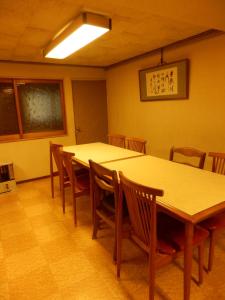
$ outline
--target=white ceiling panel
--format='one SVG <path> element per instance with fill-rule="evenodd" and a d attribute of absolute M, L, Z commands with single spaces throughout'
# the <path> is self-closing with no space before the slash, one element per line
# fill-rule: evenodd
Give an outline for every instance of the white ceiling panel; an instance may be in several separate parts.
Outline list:
<path fill-rule="evenodd" d="M 66 64 L 98 66 L 108 66 L 119 62 L 140 54 L 153 50 L 211 29 L 225 29 L 225 23 L 221 9 L 225 8 L 225 2 L 205 0 L 204 7 L 201 11 L 205 14 L 200 14 L 197 19 L 196 15 L 202 4 L 202 0 L 196 1 L 190 0 L 181 2 L 177 0 L 165 1 L 139 0 L 141 1 L 127 0 L 103 0 L 99 1 L 95 0 L 17 0 L 0 0 L 0 60 Z M 112 18 L 112 30 L 100 38 L 71 56 L 63 60 L 47 59 L 43 57 L 43 48 L 47 45 L 57 32 L 83 10 L 104 14 Z"/>

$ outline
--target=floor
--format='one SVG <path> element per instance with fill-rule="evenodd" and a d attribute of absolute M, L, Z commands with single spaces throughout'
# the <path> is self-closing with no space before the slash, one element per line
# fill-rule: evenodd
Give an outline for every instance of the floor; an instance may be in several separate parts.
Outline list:
<path fill-rule="evenodd" d="M 67 203 L 65 216 L 63 215 L 60 202 L 59 192 L 57 188 L 55 200 L 50 197 L 50 179 L 43 179 L 17 185 L 16 191 L 0 195 L 0 299 L 21 300 L 65 300 L 108 299 L 112 300 L 133 299 L 148 299 L 148 291 L 146 258 L 141 251 L 128 241 L 124 241 L 121 280 L 117 280 L 115 276 L 115 266 L 112 261 L 113 233 L 109 230 L 102 230 L 96 240 L 91 239 L 92 230 L 89 197 L 79 198 L 77 211 L 78 223 L 76 229 L 73 224 L 69 189 L 66 194 Z M 225 300 L 225 234 L 220 234 L 216 249 L 215 264 L 213 270 L 210 274 L 205 273 L 204 283 L 200 288 L 192 281 L 191 299 L 206 300 Z M 156 280 L 155 299 L 172 300 L 182 299 L 183 286 L 182 281 L 182 257 L 173 263 L 157 271 Z M 197 264 L 193 259 L 193 275 L 197 275 Z"/>

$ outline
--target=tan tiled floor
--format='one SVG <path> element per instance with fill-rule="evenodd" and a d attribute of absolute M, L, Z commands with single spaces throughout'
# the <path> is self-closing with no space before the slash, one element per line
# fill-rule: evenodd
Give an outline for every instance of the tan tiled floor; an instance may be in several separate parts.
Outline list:
<path fill-rule="evenodd" d="M 128 241 L 124 240 L 123 253 L 123 262 L 120 282 L 115 277 L 115 266 L 112 262 L 113 234 L 110 230 L 101 231 L 97 240 L 91 240 L 92 230 L 89 197 L 84 197 L 78 200 L 78 226 L 74 228 L 70 200 L 70 194 L 68 190 L 66 195 L 67 201 L 66 212 L 63 216 L 60 202 L 59 191 L 57 191 L 55 200 L 50 197 L 50 185 L 49 178 L 17 185 L 17 191 L 0 195 L 0 300 L 9 300 L 65 300 L 108 299 L 112 300 L 133 299 L 148 299 L 148 291 L 146 258 L 141 251 Z M 216 249 L 215 265 L 213 271 L 205 276 L 203 285 L 199 288 L 193 281 L 191 292 L 191 299 L 206 300 L 225 300 L 225 233 L 221 233 Z M 170 300 L 182 299 L 183 286 L 182 281 L 182 260 L 181 258 L 157 272 L 156 279 L 155 299 Z M 197 275 L 197 263 L 193 261 L 193 275 Z"/>

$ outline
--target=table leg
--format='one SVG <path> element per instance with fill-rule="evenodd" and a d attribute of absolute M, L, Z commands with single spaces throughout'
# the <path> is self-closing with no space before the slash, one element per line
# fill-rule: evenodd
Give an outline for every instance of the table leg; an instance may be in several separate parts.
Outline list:
<path fill-rule="evenodd" d="M 185 225 L 185 239 L 184 258 L 184 300 L 189 300 L 190 298 L 191 279 L 192 273 L 192 249 L 193 233 L 194 227 L 192 223 L 190 222 L 186 222 Z"/>
<path fill-rule="evenodd" d="M 90 186 L 90 194 L 91 208 L 92 222 L 94 225 L 94 215 L 93 200 L 93 194 L 92 185 L 93 187 L 92 181 L 93 179 L 92 178 L 90 169 L 89 168 L 89 172 Z"/>

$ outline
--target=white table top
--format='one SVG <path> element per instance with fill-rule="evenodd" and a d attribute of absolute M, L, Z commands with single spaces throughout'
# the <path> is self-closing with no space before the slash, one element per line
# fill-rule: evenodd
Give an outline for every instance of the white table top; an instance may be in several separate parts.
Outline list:
<path fill-rule="evenodd" d="M 63 147 L 63 150 L 69 152 L 75 153 L 75 159 L 79 162 L 84 165 L 89 166 L 89 159 L 91 159 L 96 162 L 99 163 L 118 160 L 121 159 L 125 159 L 138 156 L 142 156 L 143 154 L 138 152 L 118 147 L 111 145 L 98 142 L 99 143 L 93 143 L 77 145 Z"/>
<path fill-rule="evenodd" d="M 225 176 L 177 163 L 151 156 L 147 155 L 144 156 L 130 159 L 106 163 L 102 164 L 107 168 L 121 171 L 130 179 L 144 185 L 164 190 L 164 196 L 159 198 L 159 202 L 166 206 L 179 210 L 192 218 L 196 214 L 200 213 L 219 204 L 224 202 L 224 210 L 225 208 Z"/>

